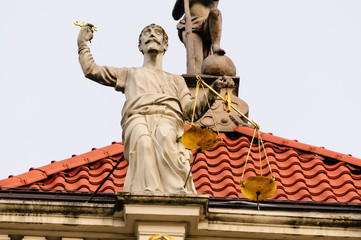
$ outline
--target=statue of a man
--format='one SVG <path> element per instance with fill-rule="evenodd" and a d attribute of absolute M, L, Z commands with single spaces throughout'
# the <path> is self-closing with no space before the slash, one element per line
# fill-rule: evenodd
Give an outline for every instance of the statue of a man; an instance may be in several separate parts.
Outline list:
<path fill-rule="evenodd" d="M 190 166 L 191 152 L 185 149 L 180 140 L 184 130 L 184 121 L 191 118 L 193 101 L 184 80 L 181 76 L 168 73 L 162 70 L 162 62 L 163 56 L 168 47 L 168 38 L 163 28 L 154 24 L 145 27 L 139 37 L 139 49 L 144 55 L 143 67 L 134 68 L 119 68 L 107 66 L 99 66 L 95 63 L 86 42 L 93 38 L 92 25 L 87 23 L 80 31 L 78 39 L 78 45 L 79 61 L 86 77 L 103 85 L 112 87 L 125 94 L 126 100 L 122 112 L 121 124 L 123 131 L 124 157 L 128 161 L 129 166 L 124 185 L 124 192 L 156 192 L 179 193 L 197 193 L 191 177 L 183 188 Z M 208 109 L 207 99 L 212 104 L 217 96 L 210 92 L 206 92 L 197 102 L 196 118 L 200 118 Z M 218 91 L 223 87 L 231 87 L 235 84 L 231 78 L 224 77 L 215 81 L 212 86 Z"/>
<path fill-rule="evenodd" d="M 188 74 L 197 74 L 201 73 L 201 70 L 203 59 L 212 54 L 224 55 L 225 51 L 220 47 L 220 43 L 222 27 L 222 18 L 218 6 L 219 0 L 189 0 L 189 7 L 191 19 L 191 23 L 192 31 L 190 36 L 193 46 L 194 68 L 194 72 L 189 72 L 189 65 L 188 68 Z M 173 10 L 172 15 L 175 20 L 179 20 L 185 13 L 184 0 L 176 0 Z M 180 39 L 186 46 L 186 16 L 177 24 L 178 34 Z"/>

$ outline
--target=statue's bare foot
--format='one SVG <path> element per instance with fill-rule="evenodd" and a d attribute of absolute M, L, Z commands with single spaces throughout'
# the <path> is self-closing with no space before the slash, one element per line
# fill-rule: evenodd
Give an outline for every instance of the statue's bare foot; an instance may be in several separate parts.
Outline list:
<path fill-rule="evenodd" d="M 212 48 L 214 54 L 223 55 L 225 55 L 226 51 L 225 53 L 225 50 L 221 49 L 218 45 L 213 45 Z"/>

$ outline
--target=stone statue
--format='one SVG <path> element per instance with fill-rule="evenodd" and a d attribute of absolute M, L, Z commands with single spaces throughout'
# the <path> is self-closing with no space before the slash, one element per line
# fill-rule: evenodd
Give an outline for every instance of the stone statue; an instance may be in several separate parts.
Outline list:
<path fill-rule="evenodd" d="M 92 25 L 87 23 L 79 32 L 78 44 L 79 61 L 85 76 L 90 79 L 103 85 L 112 87 L 125 94 L 126 101 L 123 107 L 121 125 L 123 130 L 122 135 L 124 146 L 124 158 L 130 163 L 124 185 L 124 192 L 155 192 L 178 193 L 197 193 L 191 177 L 185 185 L 185 179 L 190 168 L 191 152 L 185 149 L 180 140 L 184 130 L 184 121 L 191 118 L 193 109 L 194 100 L 192 99 L 183 77 L 162 71 L 162 62 L 163 56 L 168 47 L 168 37 L 163 28 L 154 24 L 145 27 L 140 34 L 138 47 L 144 56 L 143 66 L 136 68 L 120 68 L 96 65 L 86 43 L 93 38 Z M 209 90 L 197 100 L 195 118 L 200 118 L 208 109 L 207 99 L 212 105 L 216 98 Z M 230 77 L 222 77 L 213 82 L 212 87 L 218 92 L 224 87 L 233 87 L 234 83 Z"/>
<path fill-rule="evenodd" d="M 177 25 L 178 33 L 180 39 L 186 46 L 188 49 L 187 42 L 188 42 L 187 37 L 191 38 L 191 42 L 188 44 L 192 45 L 191 56 L 187 56 L 187 74 L 200 74 L 203 61 L 206 57 L 212 54 L 224 55 L 225 51 L 220 47 L 220 43 L 222 27 L 222 20 L 220 11 L 217 8 L 219 0 L 176 0 L 172 13 L 174 20 L 179 20 L 184 14 L 185 16 Z M 185 6 L 183 2 L 189 2 L 189 9 L 191 20 L 191 26 L 192 30 L 190 34 L 187 36 Z M 194 63 L 189 63 L 189 59 L 193 59 Z"/>

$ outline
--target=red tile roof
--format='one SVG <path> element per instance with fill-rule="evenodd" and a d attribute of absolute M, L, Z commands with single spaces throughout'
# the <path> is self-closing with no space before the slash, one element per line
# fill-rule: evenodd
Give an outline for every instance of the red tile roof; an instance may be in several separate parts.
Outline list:
<path fill-rule="evenodd" d="M 316 147 L 278 137 L 265 133 L 261 133 L 272 171 L 277 183 L 277 190 L 272 199 L 281 200 L 289 200 L 327 202 L 333 202 L 361 204 L 361 159 L 327 150 L 321 147 Z M 123 143 L 113 143 L 112 145 L 98 149 L 94 149 L 90 152 L 58 162 L 54 162 L 43 167 L 32 169 L 28 172 L 17 176 L 12 176 L 0 181 L 0 186 L 3 190 L 10 188 L 24 188 L 42 191 L 79 191 L 94 192 L 99 185 L 118 161 L 122 161 L 100 190 L 100 192 L 118 192 L 123 190 L 123 185 L 127 169 L 127 163 L 123 157 Z M 245 127 L 237 127 L 233 133 L 220 133 L 224 141 L 219 142 L 210 150 L 199 154 L 193 168 L 193 178 L 198 193 L 207 194 L 216 197 L 229 197 L 244 198 L 241 192 L 239 184 L 253 132 L 253 128 Z M 250 157 L 245 171 L 244 180 L 250 177 L 260 173 L 258 146 L 257 142 L 252 147 Z M 264 176 L 269 176 L 270 172 L 266 161 L 262 155 L 262 167 Z"/>

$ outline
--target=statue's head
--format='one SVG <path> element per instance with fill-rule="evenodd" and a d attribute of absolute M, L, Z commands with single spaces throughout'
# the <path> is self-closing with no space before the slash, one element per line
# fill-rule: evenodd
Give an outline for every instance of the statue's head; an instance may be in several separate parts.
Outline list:
<path fill-rule="evenodd" d="M 165 53 L 165 52 L 168 48 L 168 36 L 165 31 L 161 26 L 154 24 L 150 24 L 143 29 L 140 34 L 139 37 L 138 47 L 140 51 L 144 54 L 145 51 L 154 50 Z"/>

